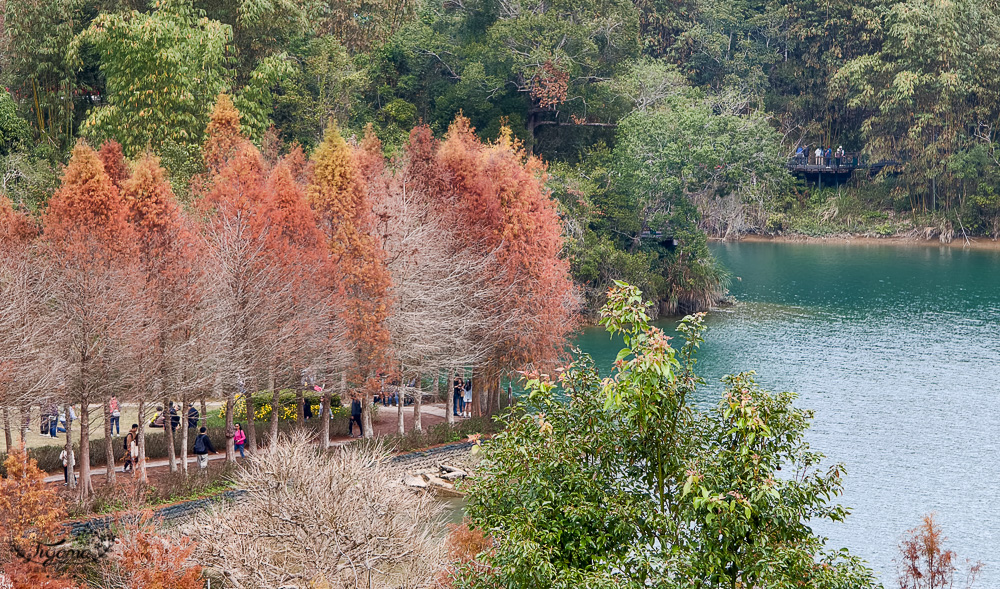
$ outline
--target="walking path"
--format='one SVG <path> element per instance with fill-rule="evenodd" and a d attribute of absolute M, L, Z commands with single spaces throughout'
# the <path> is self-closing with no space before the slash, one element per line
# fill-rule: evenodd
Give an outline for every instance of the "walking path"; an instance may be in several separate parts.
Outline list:
<path fill-rule="evenodd" d="M 446 418 L 445 408 L 443 404 L 423 405 L 421 413 L 426 416 L 435 416 L 441 418 Z M 384 420 L 396 420 L 396 406 L 380 406 L 380 417 Z M 146 460 L 146 470 L 152 469 L 165 468 L 169 466 L 169 459 Z M 48 476 L 43 480 L 47 483 L 58 483 L 66 480 L 62 473 Z M 348 444 L 353 438 L 343 437 L 331 440 L 331 447 L 337 447 Z M 105 475 L 107 468 L 103 466 L 96 466 L 91 468 L 91 476 Z M 224 450 L 216 454 L 208 454 L 209 461 L 224 460 L 226 456 Z M 404 408 L 404 414 L 412 417 L 413 409 L 412 405 Z M 196 463 L 196 457 L 189 454 L 188 459 L 188 465 Z M 119 465 L 115 470 L 119 475 L 123 474 Z M 457 421 L 465 418 L 456 417 Z M 176 462 L 180 463 L 179 455 Z M 80 471 L 77 470 L 77 477 Z"/>

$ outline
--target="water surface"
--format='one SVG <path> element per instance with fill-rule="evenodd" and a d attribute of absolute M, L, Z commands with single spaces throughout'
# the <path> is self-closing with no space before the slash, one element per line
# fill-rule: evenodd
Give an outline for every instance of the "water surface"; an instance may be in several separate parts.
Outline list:
<path fill-rule="evenodd" d="M 713 251 L 734 276 L 731 292 L 739 303 L 711 313 L 698 367 L 708 384 L 698 397 L 699 404 L 714 403 L 722 388 L 719 379 L 726 374 L 755 369 L 764 388 L 798 391 L 799 406 L 813 409 L 816 416 L 807 438 L 813 447 L 847 466 L 845 493 L 840 502 L 854 509 L 846 523 L 816 526 L 835 548 L 844 546 L 870 562 L 887 586 L 894 585 L 899 541 L 905 531 L 919 524 L 923 515 L 934 511 L 959 559 L 980 559 L 987 565 L 978 587 L 1000 587 L 1000 447 L 1000 252 L 941 247 L 835 243 L 826 244 L 742 243 L 713 245 Z M 619 347 L 596 327 L 580 335 L 577 344 L 594 355 L 602 371 L 609 367 Z"/>

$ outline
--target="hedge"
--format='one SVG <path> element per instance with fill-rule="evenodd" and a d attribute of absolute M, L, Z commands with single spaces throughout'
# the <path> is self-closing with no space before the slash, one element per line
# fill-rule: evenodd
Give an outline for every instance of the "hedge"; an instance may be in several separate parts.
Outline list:
<path fill-rule="evenodd" d="M 65 446 L 61 444 L 28 449 L 28 457 L 35 459 L 40 469 L 49 473 L 61 472 L 62 466 L 60 455 Z M 146 455 L 148 459 L 163 459 L 168 457 L 166 437 L 162 430 L 146 430 Z M 104 438 L 90 440 L 90 461 L 92 468 L 106 465 Z M 347 435 L 349 419 L 349 415 L 339 415 L 331 420 L 331 438 Z M 224 427 L 208 427 L 207 432 L 212 443 L 219 452 L 224 451 L 226 440 Z M 256 422 L 258 445 L 266 444 L 270 438 L 270 427 L 268 422 Z M 113 438 L 112 445 L 116 461 L 120 467 L 124 454 L 124 436 Z M 291 432 L 296 427 L 294 422 L 279 421 L 278 428 L 279 434 Z M 181 431 L 179 427 L 174 433 L 174 443 L 176 456 L 180 456 Z M 305 430 L 319 434 L 320 424 L 314 420 L 305 425 Z M 191 455 L 197 431 L 193 429 L 189 431 L 189 456 Z M 6 457 L 6 453 L 0 453 L 0 476 L 7 476 L 2 463 Z M 79 443 L 75 442 L 74 447 L 75 456 L 79 459 Z"/>

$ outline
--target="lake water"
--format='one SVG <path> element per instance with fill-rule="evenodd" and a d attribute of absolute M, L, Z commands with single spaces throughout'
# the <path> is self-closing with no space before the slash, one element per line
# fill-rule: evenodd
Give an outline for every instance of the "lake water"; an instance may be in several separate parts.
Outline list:
<path fill-rule="evenodd" d="M 755 369 L 763 387 L 799 392 L 799 406 L 816 411 L 808 439 L 814 448 L 847 466 L 845 493 L 840 502 L 854 509 L 846 523 L 818 525 L 816 531 L 830 538 L 830 547 L 846 547 L 869 562 L 887 586 L 894 586 L 899 542 L 905 531 L 918 525 L 925 514 L 934 512 L 958 558 L 980 560 L 987 564 L 977 587 L 1000 587 L 1000 285 L 1000 252 L 931 246 L 908 246 L 835 242 L 818 244 L 762 243 L 712 244 L 713 252 L 733 274 L 732 292 L 736 305 L 710 313 L 698 367 L 708 384 L 696 401 L 714 404 L 722 388 L 719 378 L 726 374 Z M 619 348 L 603 330 L 592 327 L 579 336 L 576 344 L 593 355 L 604 371 Z"/>

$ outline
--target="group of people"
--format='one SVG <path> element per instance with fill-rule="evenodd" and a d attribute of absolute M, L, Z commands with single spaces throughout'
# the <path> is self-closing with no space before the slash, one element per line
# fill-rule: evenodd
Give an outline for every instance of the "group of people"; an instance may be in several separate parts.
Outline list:
<path fill-rule="evenodd" d="M 453 415 L 460 417 L 471 417 L 472 401 L 472 378 L 464 379 L 456 372 L 453 384 Z"/>
<path fill-rule="evenodd" d="M 839 166 L 845 157 L 845 151 L 841 145 L 834 151 L 829 147 L 823 148 L 822 146 L 818 146 L 812 153 L 813 161 L 815 165 L 835 165 Z M 810 153 L 807 147 L 799 146 L 796 151 L 795 158 L 800 159 L 809 158 Z"/>
<path fill-rule="evenodd" d="M 78 418 L 72 405 L 68 406 L 68 417 L 65 412 L 60 412 L 58 405 L 51 403 L 48 407 L 45 413 L 41 416 L 40 431 L 41 436 L 48 435 L 53 438 L 57 437 L 57 433 L 66 433 L 67 418 L 70 425 Z"/>
<path fill-rule="evenodd" d="M 169 414 L 171 429 L 176 431 L 180 424 L 180 417 L 173 402 L 169 402 L 168 410 L 165 414 L 162 406 L 157 406 L 156 411 L 149 424 L 149 428 L 163 428 L 166 422 L 167 415 Z M 188 408 L 187 421 L 189 429 L 197 427 L 200 413 L 193 405 Z"/>

